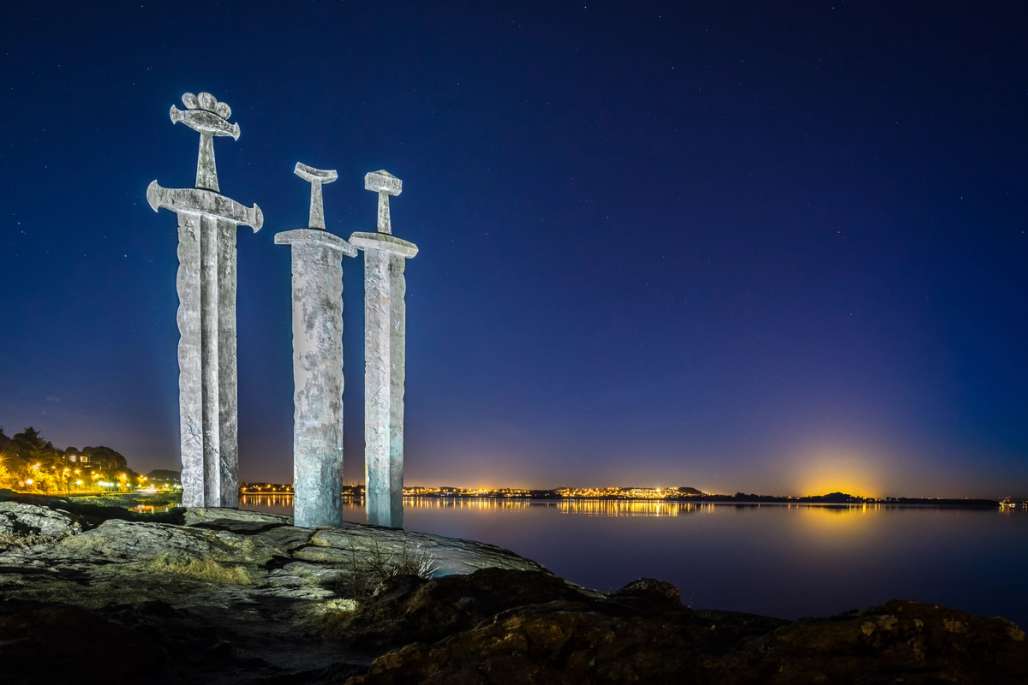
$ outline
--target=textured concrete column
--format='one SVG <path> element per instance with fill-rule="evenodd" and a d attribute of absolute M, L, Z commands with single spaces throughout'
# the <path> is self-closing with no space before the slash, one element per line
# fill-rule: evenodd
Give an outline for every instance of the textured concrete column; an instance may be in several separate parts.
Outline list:
<path fill-rule="evenodd" d="M 296 173 L 312 184 L 310 219 L 312 227 L 281 232 L 275 235 L 275 243 L 291 245 L 294 402 L 294 525 L 302 527 L 340 526 L 342 522 L 341 495 L 343 456 L 343 282 L 342 257 L 356 257 L 356 251 L 347 241 L 324 230 L 321 184 L 335 180 L 336 172 L 319 170 L 297 163 Z"/>
<path fill-rule="evenodd" d="M 219 332 L 218 249 L 218 229 L 216 220 L 210 217 L 201 217 L 201 317 L 202 417 L 203 423 L 205 506 L 220 506 L 220 417 L 219 356 L 218 352 Z"/>
<path fill-rule="evenodd" d="M 391 235 L 389 197 L 399 195 L 402 190 L 402 182 L 384 170 L 367 174 L 364 187 L 379 194 L 378 224 L 376 233 L 356 232 L 350 237 L 351 244 L 365 252 L 365 494 L 368 523 L 397 528 L 403 527 L 402 495 L 404 460 L 403 437 L 405 371 L 405 260 L 416 255 L 418 250 L 414 244 Z"/>
<path fill-rule="evenodd" d="M 237 246 L 236 225 L 228 221 L 218 219 L 218 362 L 219 452 L 217 461 L 219 465 L 218 490 L 212 501 L 220 502 L 219 506 L 237 508 L 239 500 L 238 457 L 238 401 L 236 303 L 237 281 Z"/>
<path fill-rule="evenodd" d="M 170 109 L 172 123 L 182 123 L 200 134 L 195 188 L 168 189 L 154 181 L 147 187 L 147 199 L 154 212 L 163 207 L 178 214 L 179 230 L 177 289 L 178 295 L 180 423 L 183 499 L 184 506 L 236 507 L 238 503 L 237 382 L 236 359 L 236 227 L 241 224 L 259 231 L 264 217 L 256 204 L 249 208 L 220 194 L 213 145 L 213 136 L 239 137 L 239 125 L 227 122 L 232 110 L 208 93 L 186 94 L 181 98 L 187 110 Z"/>
<path fill-rule="evenodd" d="M 201 312 L 200 265 L 201 261 L 200 216 L 180 212 L 178 216 L 178 253 L 179 265 L 176 279 L 179 302 L 177 321 L 180 337 L 178 348 L 179 378 L 181 481 L 183 489 L 182 504 L 187 507 L 202 507 L 206 498 L 204 488 L 204 459 L 201 342 Z"/>

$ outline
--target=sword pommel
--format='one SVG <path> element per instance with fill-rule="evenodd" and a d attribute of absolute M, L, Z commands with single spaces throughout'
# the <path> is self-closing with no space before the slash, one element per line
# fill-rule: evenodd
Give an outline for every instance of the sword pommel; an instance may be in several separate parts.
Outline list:
<path fill-rule="evenodd" d="M 337 170 L 323 170 L 312 167 L 301 162 L 297 162 L 294 169 L 295 175 L 309 182 L 328 183 L 334 182 L 338 177 Z"/>
<path fill-rule="evenodd" d="M 365 190 L 378 193 L 378 206 L 377 229 L 378 233 L 391 234 L 391 219 L 389 203 L 389 198 L 397 196 L 402 193 L 402 180 L 385 170 L 372 171 L 365 174 Z"/>
<path fill-rule="evenodd" d="M 391 196 L 398 196 L 402 191 L 402 180 L 385 170 L 381 170 L 373 172 L 368 172 L 365 176 L 365 189 L 370 191 L 383 193 L 383 192 Z"/>
<path fill-rule="evenodd" d="M 241 132 L 238 123 L 230 123 L 217 113 L 201 109 L 189 110 L 180 110 L 172 104 L 170 111 L 170 118 L 173 124 L 181 123 L 198 132 L 216 136 L 230 136 L 237 141 Z"/>
<path fill-rule="evenodd" d="M 322 184 L 334 182 L 338 177 L 337 170 L 323 170 L 312 167 L 301 162 L 297 162 L 294 168 L 294 174 L 311 184 L 311 195 L 308 227 L 318 229 L 326 229 L 324 214 Z"/>

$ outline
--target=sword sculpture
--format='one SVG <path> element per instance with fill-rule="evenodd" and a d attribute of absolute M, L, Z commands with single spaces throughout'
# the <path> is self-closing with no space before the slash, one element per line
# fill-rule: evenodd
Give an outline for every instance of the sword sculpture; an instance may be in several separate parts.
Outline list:
<path fill-rule="evenodd" d="M 209 93 L 183 94 L 184 111 L 172 106 L 169 114 L 173 124 L 180 122 L 200 134 L 195 188 L 164 188 L 154 179 L 147 188 L 147 200 L 155 212 L 164 207 L 178 215 L 178 257 L 177 290 L 179 298 L 177 317 L 180 339 L 178 347 L 182 502 L 185 507 L 238 507 L 238 417 L 237 404 L 236 301 L 237 274 L 236 229 L 239 224 L 260 230 L 264 215 L 255 203 L 251 208 L 220 194 L 212 138 L 226 135 L 238 140 L 240 125 L 228 123 L 232 110 Z"/>
<path fill-rule="evenodd" d="M 349 243 L 364 252 L 365 270 L 365 492 L 368 523 L 395 528 L 403 528 L 402 498 L 404 463 L 403 437 L 405 378 L 405 261 L 418 253 L 417 245 L 392 235 L 388 198 L 402 193 L 402 181 L 385 170 L 365 174 L 365 189 L 378 193 L 377 232 L 354 232 Z"/>
<path fill-rule="evenodd" d="M 275 235 L 275 244 L 291 245 L 292 311 L 294 400 L 294 526 L 311 527 L 342 526 L 341 493 L 343 461 L 343 257 L 356 257 L 356 250 L 345 240 L 325 230 L 322 184 L 336 181 L 337 173 L 333 170 L 320 170 L 298 162 L 293 173 L 312 184 L 308 227 L 280 232 Z"/>

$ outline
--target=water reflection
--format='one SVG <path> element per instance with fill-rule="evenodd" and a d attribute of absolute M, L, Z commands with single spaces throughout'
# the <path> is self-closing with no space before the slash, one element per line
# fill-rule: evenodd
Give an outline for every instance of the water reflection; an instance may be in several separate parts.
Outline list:
<path fill-rule="evenodd" d="M 926 506 L 785 504 L 722 504 L 659 500 L 555 500 L 405 497 L 405 521 L 408 529 L 491 542 L 538 561 L 556 573 L 589 587 L 614 588 L 639 577 L 660 577 L 676 584 L 689 605 L 783 616 L 825 615 L 877 604 L 895 597 L 941 603 L 987 615 L 1002 615 L 1028 625 L 1028 514 L 1024 511 L 953 509 Z M 272 494 L 243 496 L 242 508 L 291 515 L 292 496 Z M 364 522 L 363 500 L 345 497 L 342 510 L 346 521 Z"/>
<path fill-rule="evenodd" d="M 585 500 L 566 499 L 558 501 L 557 506 L 558 511 L 563 514 L 609 517 L 672 517 L 700 511 L 701 507 L 713 508 L 712 504 L 699 504 L 686 502 L 654 500 Z"/>
<path fill-rule="evenodd" d="M 638 500 L 561 498 L 552 500 L 520 498 L 404 496 L 404 508 L 410 510 L 505 511 L 525 511 L 538 508 L 550 509 L 563 514 L 605 517 L 673 517 L 702 512 L 712 512 L 716 509 L 741 511 L 765 509 L 782 510 L 804 514 L 803 520 L 814 525 L 828 525 L 832 522 L 852 523 L 855 519 L 851 515 L 861 515 L 888 510 L 933 509 L 927 506 L 894 505 L 879 503 L 850 504 L 698 502 L 652 499 Z M 241 508 L 264 512 L 292 515 L 293 494 L 243 494 L 240 500 Z M 343 496 L 343 512 L 356 512 L 364 507 L 363 497 Z M 1009 508 L 1002 513 L 1013 512 Z"/>
<path fill-rule="evenodd" d="M 174 504 L 155 505 L 138 504 L 129 508 L 129 511 L 136 513 L 148 514 L 165 513 L 169 512 L 173 509 L 177 508 L 181 505 Z"/>
<path fill-rule="evenodd" d="M 255 511 L 259 511 L 265 513 L 292 515 L 293 496 L 289 495 L 272 494 L 268 495 L 255 495 L 245 494 L 240 496 L 240 508 Z"/>
<path fill-rule="evenodd" d="M 658 500 L 597 500 L 577 499 L 543 500 L 520 498 L 432 497 L 411 496 L 403 498 L 405 510 L 415 511 L 426 510 L 483 511 L 526 511 L 532 508 L 548 508 L 563 514 L 608 517 L 671 517 L 713 509 L 714 504 Z M 241 508 L 271 513 L 291 515 L 293 495 L 272 494 L 268 495 L 241 495 Z M 353 513 L 362 508 L 364 503 L 363 498 L 343 497 L 343 513 Z"/>

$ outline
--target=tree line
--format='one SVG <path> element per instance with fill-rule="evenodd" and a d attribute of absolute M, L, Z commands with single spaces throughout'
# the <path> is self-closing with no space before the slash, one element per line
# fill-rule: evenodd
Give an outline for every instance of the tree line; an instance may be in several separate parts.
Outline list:
<path fill-rule="evenodd" d="M 109 488 L 126 489 L 138 483 L 139 476 L 128 467 L 127 459 L 117 451 L 105 446 L 97 446 L 57 448 L 35 428 L 31 426 L 9 437 L 0 427 L 0 488 L 51 493 Z"/>

